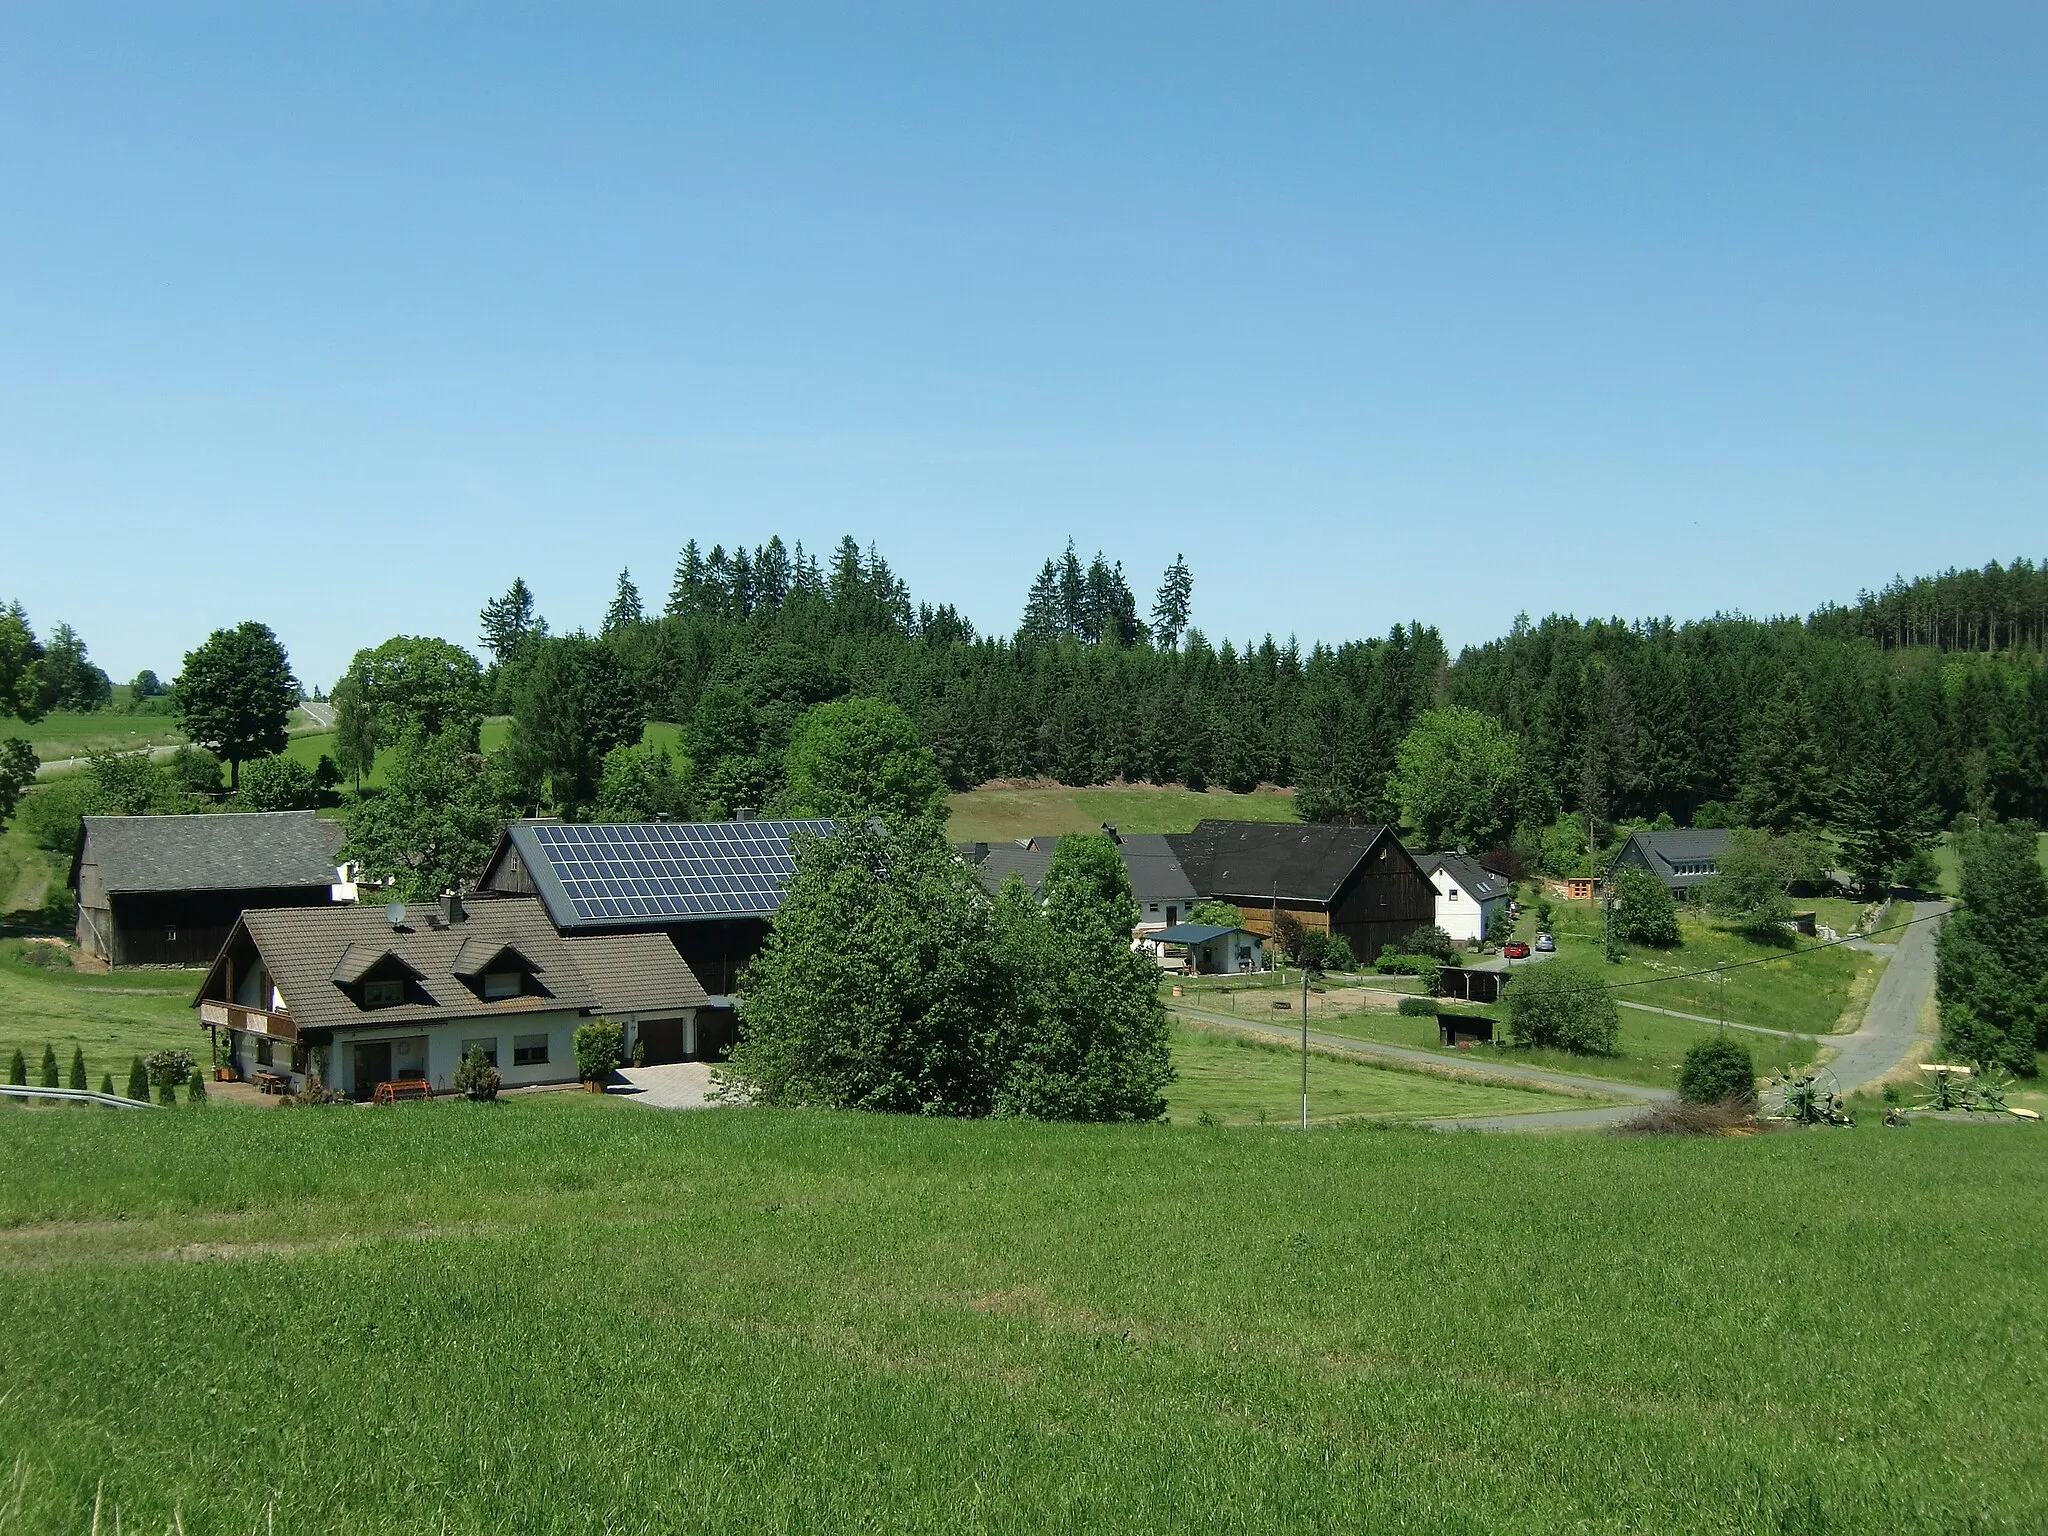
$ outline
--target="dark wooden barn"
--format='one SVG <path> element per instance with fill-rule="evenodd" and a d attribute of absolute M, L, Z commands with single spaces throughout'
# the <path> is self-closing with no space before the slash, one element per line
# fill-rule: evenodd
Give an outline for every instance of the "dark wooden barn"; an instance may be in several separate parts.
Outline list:
<path fill-rule="evenodd" d="M 76 938 L 82 949 L 113 967 L 145 965 L 210 966 L 244 910 L 326 905 L 334 901 L 342 826 L 309 812 L 86 817 L 70 880 L 78 903 Z"/>
<path fill-rule="evenodd" d="M 1418 929 L 1434 921 L 1436 890 L 1389 827 L 1239 822 L 1204 820 L 1191 832 L 1166 837 L 1191 887 L 1203 896 L 1229 901 L 1239 908 L 1244 928 L 1271 938 L 1276 912 L 1290 913 L 1305 929 L 1321 929 L 1347 939 L 1360 962 L 1371 962 L 1386 945 L 1400 946 Z"/>

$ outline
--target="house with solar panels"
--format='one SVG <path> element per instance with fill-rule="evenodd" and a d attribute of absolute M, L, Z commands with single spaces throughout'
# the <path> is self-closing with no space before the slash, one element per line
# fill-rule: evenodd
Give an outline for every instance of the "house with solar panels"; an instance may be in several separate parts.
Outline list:
<path fill-rule="evenodd" d="M 705 1000 L 684 1018 L 630 1020 L 628 1049 L 640 1044 L 647 1064 L 690 1059 L 715 1059 L 729 1049 L 735 1037 L 737 976 L 763 945 L 785 883 L 796 868 L 791 839 L 799 833 L 830 834 L 834 823 L 824 820 L 774 820 L 691 823 L 578 824 L 535 818 L 510 824 L 477 882 L 476 900 L 535 898 L 561 936 L 572 939 L 611 935 L 662 935 L 704 988 Z"/>

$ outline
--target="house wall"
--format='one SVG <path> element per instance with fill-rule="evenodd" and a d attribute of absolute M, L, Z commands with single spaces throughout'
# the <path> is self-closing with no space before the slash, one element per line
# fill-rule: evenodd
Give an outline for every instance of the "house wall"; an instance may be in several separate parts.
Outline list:
<path fill-rule="evenodd" d="M 1436 891 L 1417 865 L 1389 839 L 1339 894 L 1328 919 L 1331 931 L 1347 939 L 1359 960 L 1370 963 L 1387 945 L 1401 946 L 1413 932 L 1435 921 Z"/>
<path fill-rule="evenodd" d="M 1331 927 L 1330 913 L 1320 905 L 1298 903 L 1282 900 L 1277 905 L 1277 911 L 1292 915 L 1305 930 L 1329 931 Z M 1239 902 L 1242 927 L 1271 941 L 1273 934 L 1275 904 L 1269 902 L 1255 906 Z"/>
<path fill-rule="evenodd" d="M 1439 869 L 1430 876 L 1436 895 L 1434 907 L 1435 924 L 1456 941 L 1469 942 L 1483 939 L 1497 912 L 1505 907 L 1506 897 L 1502 896 L 1483 901 L 1474 900 L 1446 871 Z"/>
<path fill-rule="evenodd" d="M 571 1009 L 455 1020 L 428 1024 L 395 1024 L 388 1028 L 356 1028 L 336 1031 L 329 1052 L 329 1086 L 351 1096 L 375 1086 L 358 1084 L 354 1078 L 354 1044 L 426 1038 L 424 1073 L 435 1094 L 452 1091 L 452 1076 L 460 1061 L 464 1040 L 495 1037 L 498 1042 L 498 1067 L 506 1087 L 576 1081 L 573 1034 L 582 1017 Z M 549 1040 L 549 1060 L 545 1065 L 517 1066 L 513 1061 L 514 1037 L 545 1033 Z M 394 1073 L 408 1063 L 394 1061 Z"/>

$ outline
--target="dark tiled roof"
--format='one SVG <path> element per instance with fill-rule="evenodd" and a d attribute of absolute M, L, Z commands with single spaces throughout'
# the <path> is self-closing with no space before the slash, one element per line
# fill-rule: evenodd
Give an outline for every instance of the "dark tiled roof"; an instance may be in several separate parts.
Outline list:
<path fill-rule="evenodd" d="M 1134 897 L 1142 906 L 1153 903 L 1192 903 L 1199 895 L 1189 880 L 1167 837 L 1162 834 L 1129 834 L 1122 837 L 1120 848 L 1128 873 Z"/>
<path fill-rule="evenodd" d="M 1729 835 L 1726 829 L 1677 829 L 1665 830 L 1643 829 L 1631 834 L 1609 868 L 1610 877 L 1631 843 L 1641 851 L 1649 868 L 1668 883 L 1688 884 L 1704 880 L 1706 875 L 1700 872 L 1680 872 L 1676 866 L 1684 864 L 1713 863 L 1726 852 Z"/>
<path fill-rule="evenodd" d="M 476 903 L 454 927 L 428 928 L 425 909 L 401 929 L 393 930 L 380 907 L 338 906 L 249 910 L 240 918 L 294 1019 L 301 1028 L 381 1026 L 574 1008 L 586 1012 L 598 1008 L 598 993 L 555 932 L 539 902 L 529 898 Z M 495 949 L 510 946 L 527 959 L 546 995 L 525 995 L 486 1002 L 456 975 L 457 956 L 474 939 Z M 418 975 L 417 990 L 430 999 L 370 1010 L 360 1007 L 336 978 L 365 975 L 388 954 Z M 212 995 L 216 978 L 210 973 L 200 995 Z"/>
<path fill-rule="evenodd" d="M 1507 896 L 1510 883 L 1505 877 L 1485 868 L 1476 860 L 1461 852 L 1449 851 L 1417 855 L 1417 863 L 1426 875 L 1432 875 L 1439 869 L 1444 870 L 1472 899 L 1484 901 Z"/>
<path fill-rule="evenodd" d="M 1013 842 L 992 845 L 976 866 L 984 884 L 991 893 L 997 892 L 1013 874 L 1033 893 L 1037 893 L 1042 885 L 1056 849 L 1057 838 L 1036 839 L 1037 846 L 1025 847 Z"/>
<path fill-rule="evenodd" d="M 206 890 L 267 890 L 332 884 L 343 832 L 340 824 L 309 811 L 141 816 L 86 816 L 81 856 L 95 860 L 106 889 L 114 894 Z"/>
<path fill-rule="evenodd" d="M 1286 901 L 1325 903 L 1334 901 L 1350 877 L 1384 835 L 1386 827 L 1217 821 L 1204 819 L 1191 834 L 1168 834 L 1166 839 L 1192 887 L 1203 895 L 1249 902 L 1274 898 Z"/>
<path fill-rule="evenodd" d="M 563 940 L 576 966 L 596 994 L 596 1010 L 602 1014 L 653 1013 L 708 1005 L 709 994 L 664 933 L 571 936 Z"/>
<path fill-rule="evenodd" d="M 1247 931 L 1239 928 L 1202 924 L 1183 923 L 1172 926 L 1146 936 L 1157 942 L 1180 944 L 1201 944 L 1223 936 Z"/>

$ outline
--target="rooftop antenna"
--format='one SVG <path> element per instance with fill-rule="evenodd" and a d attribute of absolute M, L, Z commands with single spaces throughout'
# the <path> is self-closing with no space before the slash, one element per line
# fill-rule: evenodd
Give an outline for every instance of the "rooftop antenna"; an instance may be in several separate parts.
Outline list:
<path fill-rule="evenodd" d="M 395 930 L 402 928 L 407 914 L 407 909 L 403 901 L 393 900 L 385 905 L 384 914 L 389 926 Z"/>

